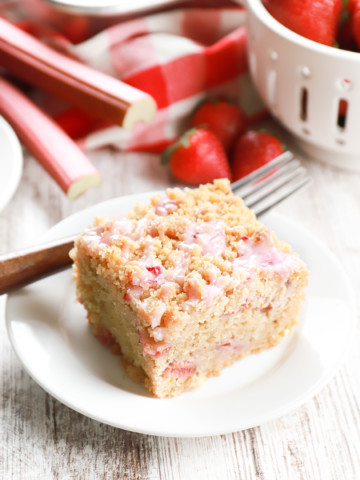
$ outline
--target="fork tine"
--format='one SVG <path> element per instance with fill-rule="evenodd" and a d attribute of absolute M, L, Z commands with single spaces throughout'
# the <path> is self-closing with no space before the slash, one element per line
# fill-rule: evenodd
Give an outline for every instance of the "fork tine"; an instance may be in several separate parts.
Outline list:
<path fill-rule="evenodd" d="M 254 183 L 250 183 L 249 185 L 245 185 L 235 192 L 244 199 L 252 195 L 261 190 L 266 189 L 267 186 L 276 182 L 278 183 L 281 178 L 295 171 L 300 168 L 303 168 L 298 160 L 294 159 L 286 163 L 279 166 L 272 172 L 266 174 Z"/>
<path fill-rule="evenodd" d="M 309 184 L 311 180 L 308 176 L 305 169 L 289 150 L 267 164 L 239 180 L 231 184 L 232 191 L 243 198 L 245 204 L 254 211 L 257 216 L 261 216 L 280 203 Z"/>
<path fill-rule="evenodd" d="M 292 195 L 304 188 L 312 182 L 311 177 L 306 176 L 298 180 L 292 185 L 288 183 L 288 189 L 284 188 L 277 191 L 277 195 L 267 197 L 268 201 L 262 201 L 253 206 L 253 210 L 255 214 L 259 217 L 263 215 L 269 211 L 269 210 L 278 205 Z"/>
<path fill-rule="evenodd" d="M 231 187 L 234 193 L 235 192 L 245 185 L 258 180 L 265 175 L 270 172 L 277 167 L 288 162 L 295 158 L 291 151 L 287 151 L 265 165 L 256 170 L 252 172 L 246 176 L 232 183 Z"/>
<path fill-rule="evenodd" d="M 279 176 L 268 182 L 260 188 L 257 188 L 257 190 L 243 198 L 244 201 L 249 208 L 252 208 L 254 204 L 261 202 L 262 200 L 278 191 L 278 190 L 287 185 L 292 181 L 299 180 L 306 176 L 306 170 L 300 166 L 295 169 L 288 172 L 285 172 Z"/>

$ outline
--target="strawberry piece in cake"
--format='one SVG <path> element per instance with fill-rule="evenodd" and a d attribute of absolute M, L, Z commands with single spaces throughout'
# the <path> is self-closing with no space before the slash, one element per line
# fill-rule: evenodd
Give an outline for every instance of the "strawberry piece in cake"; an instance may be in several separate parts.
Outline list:
<path fill-rule="evenodd" d="M 211 184 L 201 186 L 197 189 L 170 189 L 153 197 L 148 205 L 138 204 L 133 211 L 114 220 L 100 219 L 77 238 L 72 254 L 78 299 L 85 305 L 92 330 L 107 344 L 119 344 L 115 351 L 121 355 L 121 363 L 131 376 L 141 381 L 157 397 L 175 396 L 184 391 L 197 387 L 208 377 L 218 375 L 221 369 L 244 356 L 277 345 L 284 334 L 296 323 L 308 276 L 306 266 L 287 244 L 280 242 L 268 228 L 261 224 L 239 198 L 233 195 L 227 180 L 218 180 Z"/>

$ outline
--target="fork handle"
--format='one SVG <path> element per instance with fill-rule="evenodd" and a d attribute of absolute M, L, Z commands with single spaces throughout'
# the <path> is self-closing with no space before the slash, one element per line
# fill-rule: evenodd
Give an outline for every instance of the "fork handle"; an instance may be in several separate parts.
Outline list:
<path fill-rule="evenodd" d="M 27 285 L 40 279 L 69 267 L 72 263 L 69 253 L 74 244 L 73 239 L 69 238 L 61 241 L 52 242 L 13 253 L 0 255 L 0 295 L 7 293 Z"/>

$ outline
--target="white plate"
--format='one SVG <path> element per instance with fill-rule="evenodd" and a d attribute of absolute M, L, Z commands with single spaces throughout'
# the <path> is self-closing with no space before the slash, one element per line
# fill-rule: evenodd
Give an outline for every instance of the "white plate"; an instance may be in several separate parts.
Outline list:
<path fill-rule="evenodd" d="M 353 292 L 348 280 L 337 260 L 326 247 L 308 232 L 285 217 L 273 213 L 266 218 L 266 223 L 275 230 L 281 239 L 288 241 L 306 262 L 312 274 L 302 317 L 291 337 L 287 338 L 277 347 L 242 360 L 223 371 L 220 377 L 212 378 L 198 389 L 171 399 L 155 399 L 124 374 L 116 358 L 93 337 L 87 325 L 83 308 L 76 301 L 70 271 L 45 279 L 10 296 L 7 303 L 7 328 L 12 345 L 27 371 L 49 393 L 68 406 L 96 420 L 131 431 L 166 436 L 202 436 L 226 433 L 256 426 L 278 417 L 305 402 L 325 385 L 336 371 L 349 348 L 356 324 Z M 111 200 L 94 206 L 65 219 L 48 233 L 47 240 L 71 234 L 91 224 L 94 216 L 103 214 L 116 215 L 131 208 L 137 200 L 146 201 L 150 193 Z"/>
<path fill-rule="evenodd" d="M 146 12 L 146 11 L 171 4 L 177 3 L 178 0 L 152 0 L 149 4 L 149 0 L 45 0 L 54 7 L 69 12 L 69 13 L 102 16 L 138 13 L 143 11 Z"/>
<path fill-rule="evenodd" d="M 20 144 L 16 135 L 8 123 L 0 116 L 0 211 L 5 207 L 12 197 L 15 192 L 21 177 L 23 162 L 23 158 Z"/>

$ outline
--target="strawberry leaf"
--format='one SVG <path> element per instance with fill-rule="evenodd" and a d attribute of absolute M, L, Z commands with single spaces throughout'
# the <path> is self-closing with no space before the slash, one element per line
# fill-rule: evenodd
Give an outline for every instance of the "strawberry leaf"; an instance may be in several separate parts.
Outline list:
<path fill-rule="evenodd" d="M 170 163 L 171 158 L 173 154 L 177 149 L 181 147 L 188 148 L 190 144 L 190 138 L 198 129 L 197 127 L 191 129 L 186 132 L 173 144 L 166 149 L 163 154 L 161 158 L 161 165 L 166 165 Z"/>
<path fill-rule="evenodd" d="M 192 128 L 183 134 L 178 141 L 178 147 L 183 146 L 181 147 L 188 148 L 190 144 L 190 138 L 198 129 L 198 127 L 193 127 L 195 128 Z"/>
<path fill-rule="evenodd" d="M 161 157 L 160 163 L 165 166 L 166 165 L 170 163 L 171 157 L 178 147 L 178 142 L 175 142 L 175 143 L 168 147 L 163 153 Z"/>

